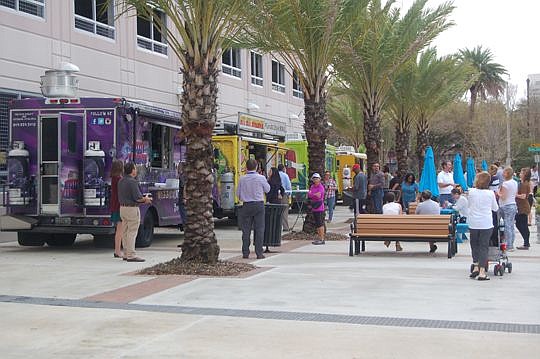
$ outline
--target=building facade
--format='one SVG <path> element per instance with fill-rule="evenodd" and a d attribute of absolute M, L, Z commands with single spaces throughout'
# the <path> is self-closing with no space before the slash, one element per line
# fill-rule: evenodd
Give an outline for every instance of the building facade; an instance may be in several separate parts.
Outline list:
<path fill-rule="evenodd" d="M 1 0 L 0 5 L 0 109 L 0 152 L 8 148 L 8 104 L 11 99 L 32 96 L 40 96 L 40 77 L 46 70 L 54 68 L 65 61 L 79 66 L 79 97 L 121 97 L 147 102 L 159 107 L 179 111 L 182 78 L 179 72 L 180 65 L 164 38 L 150 21 L 128 14 L 115 19 L 115 10 L 112 5 L 104 11 L 100 10 L 107 0 Z M 235 120 L 240 112 L 247 112 L 260 117 L 282 122 L 290 132 L 303 132 L 303 102 L 301 89 L 283 64 L 269 55 L 243 49 L 226 50 L 223 55 L 222 72 L 219 79 L 218 120 Z M 155 11 L 155 15 L 167 20 L 162 12 Z"/>

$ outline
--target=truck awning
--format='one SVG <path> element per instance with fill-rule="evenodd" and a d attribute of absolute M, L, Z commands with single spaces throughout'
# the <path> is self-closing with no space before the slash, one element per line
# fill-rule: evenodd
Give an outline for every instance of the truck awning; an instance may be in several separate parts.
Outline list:
<path fill-rule="evenodd" d="M 272 145 L 277 146 L 278 142 L 274 140 L 270 140 L 257 138 L 252 137 L 240 136 L 241 140 L 251 142 L 269 145 Z"/>

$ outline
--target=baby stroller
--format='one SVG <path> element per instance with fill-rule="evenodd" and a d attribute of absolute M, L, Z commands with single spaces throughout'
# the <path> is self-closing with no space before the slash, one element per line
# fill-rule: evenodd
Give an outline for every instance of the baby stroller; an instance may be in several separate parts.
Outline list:
<path fill-rule="evenodd" d="M 488 262 L 486 266 L 486 272 L 490 271 L 489 270 L 489 263 L 494 264 L 493 270 L 494 276 L 503 276 L 505 272 L 512 273 L 512 263 L 510 262 L 508 257 L 507 246 L 504 236 L 504 222 L 501 217 L 499 224 L 499 235 L 495 237 L 497 238 L 496 241 L 491 237 L 488 249 Z M 471 274 L 474 269 L 474 265 L 471 265 Z"/>

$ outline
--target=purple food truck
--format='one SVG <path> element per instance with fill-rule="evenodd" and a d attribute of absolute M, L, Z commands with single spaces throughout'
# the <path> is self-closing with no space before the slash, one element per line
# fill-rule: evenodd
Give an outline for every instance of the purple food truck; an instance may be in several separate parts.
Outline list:
<path fill-rule="evenodd" d="M 136 164 L 142 193 L 151 193 L 153 200 L 151 205 L 141 206 L 141 224 L 137 238 L 137 246 L 144 247 L 152 245 L 154 226 L 183 225 L 183 220 L 179 206 L 179 181 L 177 171 L 178 165 L 185 160 L 185 146 L 180 135 L 179 113 L 120 98 L 84 98 L 61 96 L 56 92 L 54 97 L 35 98 L 12 101 L 10 108 L 10 140 L 13 148 L 8 152 L 8 179 L 3 198 L 7 213 L 0 218 L 0 230 L 17 232 L 19 244 L 25 246 L 40 246 L 46 243 L 51 246 L 64 246 L 73 244 L 77 234 L 92 234 L 97 245 L 113 244 L 114 228 L 111 223 L 109 206 L 112 160 L 118 159 L 124 162 L 132 161 Z"/>

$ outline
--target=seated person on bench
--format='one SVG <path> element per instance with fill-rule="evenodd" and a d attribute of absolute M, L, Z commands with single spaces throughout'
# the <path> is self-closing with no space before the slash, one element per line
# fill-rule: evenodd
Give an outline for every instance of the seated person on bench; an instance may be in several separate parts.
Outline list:
<path fill-rule="evenodd" d="M 425 190 L 420 194 L 420 199 L 421 203 L 418 204 L 416 209 L 415 214 L 420 215 L 440 215 L 440 207 L 438 203 L 432 200 L 432 194 L 430 190 Z M 429 242 L 430 248 L 430 253 L 434 253 L 437 249 L 435 242 Z"/>
<path fill-rule="evenodd" d="M 459 218 L 458 223 L 465 223 L 468 215 L 468 201 L 466 197 L 462 193 L 461 189 L 455 188 L 451 192 L 451 193 L 455 203 L 449 207 L 457 210 L 459 214 Z M 463 233 L 462 239 L 465 240 L 467 239 L 465 233 Z"/>
<path fill-rule="evenodd" d="M 395 195 L 391 192 L 387 192 L 384 196 L 384 204 L 382 208 L 383 215 L 399 215 L 403 214 L 401 205 L 395 201 Z M 403 250 L 401 246 L 399 241 L 396 241 L 396 251 L 401 251 Z M 391 241 L 385 241 L 384 244 L 388 248 L 391 242 Z"/>

